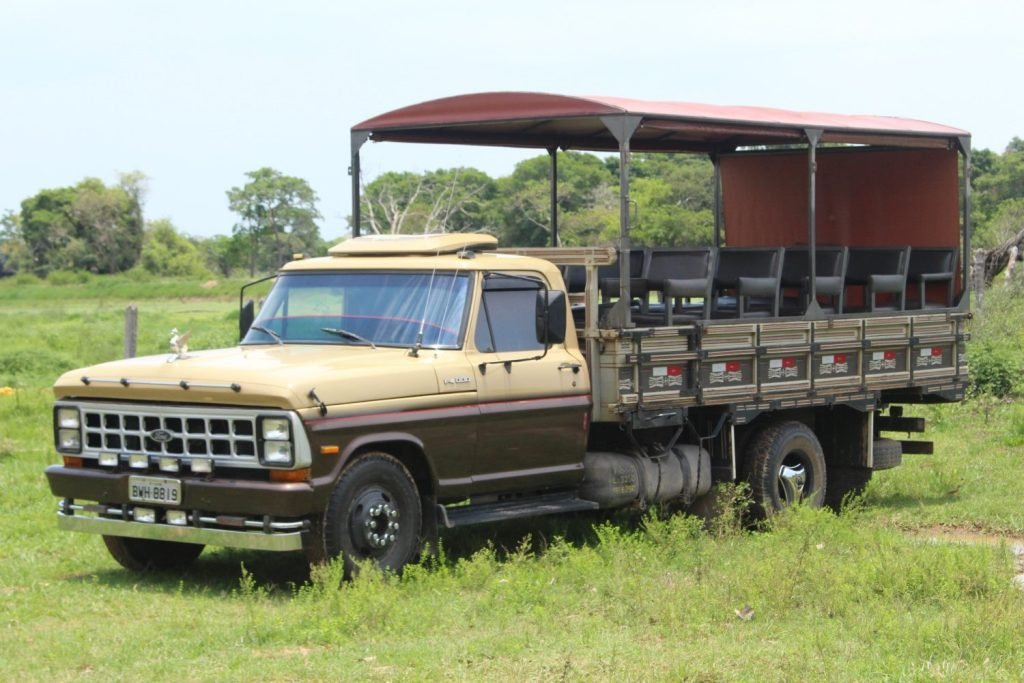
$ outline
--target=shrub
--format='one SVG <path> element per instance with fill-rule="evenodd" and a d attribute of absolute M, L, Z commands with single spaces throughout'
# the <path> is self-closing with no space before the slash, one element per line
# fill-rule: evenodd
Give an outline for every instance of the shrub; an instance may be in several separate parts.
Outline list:
<path fill-rule="evenodd" d="M 60 270 L 52 271 L 47 275 L 47 282 L 53 285 L 62 286 L 85 284 L 91 281 L 91 274 L 86 271 Z"/>
<path fill-rule="evenodd" d="M 0 352 L 0 386 L 15 378 L 37 377 L 39 376 L 54 377 L 76 366 L 76 362 L 63 353 L 56 352 L 44 347 L 30 349 L 26 348 Z"/>
<path fill-rule="evenodd" d="M 1008 348 L 989 342 L 982 342 L 968 347 L 968 358 L 970 373 L 969 393 L 972 397 L 987 395 L 1004 398 L 1016 395 L 1021 369 L 1020 359 Z"/>

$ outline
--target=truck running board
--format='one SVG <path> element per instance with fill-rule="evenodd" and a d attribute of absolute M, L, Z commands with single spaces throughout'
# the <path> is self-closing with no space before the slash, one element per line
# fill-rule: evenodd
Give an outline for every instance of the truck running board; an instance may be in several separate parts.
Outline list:
<path fill-rule="evenodd" d="M 513 519 L 585 510 L 597 510 L 600 506 L 595 502 L 581 499 L 569 494 L 559 493 L 520 498 L 510 501 L 453 507 L 449 508 L 442 505 L 436 505 L 439 524 L 448 528 Z"/>

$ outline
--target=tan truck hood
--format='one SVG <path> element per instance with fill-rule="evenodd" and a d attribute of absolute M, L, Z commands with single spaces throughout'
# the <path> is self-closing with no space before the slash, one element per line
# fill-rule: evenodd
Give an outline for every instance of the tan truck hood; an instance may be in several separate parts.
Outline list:
<path fill-rule="evenodd" d="M 289 345 L 248 346 L 191 352 L 177 359 L 172 355 L 150 356 L 104 363 L 66 373 L 53 385 L 56 398 L 93 397 L 132 401 L 146 400 L 233 405 L 252 405 L 293 409 L 309 408 L 318 404 L 308 395 L 312 388 L 326 406 L 438 394 L 438 381 L 433 365 L 433 352 L 425 350 L 416 357 L 409 356 L 408 349 L 333 345 Z"/>

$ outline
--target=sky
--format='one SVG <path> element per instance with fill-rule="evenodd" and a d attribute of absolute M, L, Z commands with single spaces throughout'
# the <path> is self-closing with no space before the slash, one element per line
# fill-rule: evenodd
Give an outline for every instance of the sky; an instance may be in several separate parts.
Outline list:
<path fill-rule="evenodd" d="M 405 1 L 249 0 L 0 0 L 0 213 L 20 210 L 21 201 L 42 189 L 72 185 L 89 176 L 114 184 L 122 172 L 138 170 L 148 176 L 146 219 L 169 218 L 180 232 L 201 237 L 230 233 L 236 217 L 227 208 L 226 190 L 246 183 L 246 173 L 264 166 L 307 180 L 320 197 L 321 235 L 332 242 L 347 236 L 351 202 L 349 128 L 365 119 L 416 102 L 471 92 L 511 90 L 776 107 L 785 109 L 900 116 L 937 122 L 971 131 L 974 147 L 1002 151 L 1014 136 L 1024 137 L 1024 37 L 1024 4 L 1017 0 L 630 0 Z M 516 162 L 541 152 L 381 143 L 362 147 L 364 183 L 385 172 L 474 166 L 497 178 L 511 173 Z"/>

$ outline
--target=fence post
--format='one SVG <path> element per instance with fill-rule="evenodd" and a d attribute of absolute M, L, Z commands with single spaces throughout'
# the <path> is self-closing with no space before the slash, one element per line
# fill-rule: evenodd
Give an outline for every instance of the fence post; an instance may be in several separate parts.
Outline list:
<path fill-rule="evenodd" d="M 127 358 L 135 358 L 137 350 L 138 318 L 138 308 L 134 304 L 128 306 L 125 310 L 124 343 L 124 356 Z"/>

